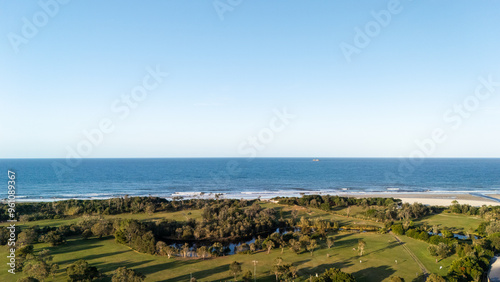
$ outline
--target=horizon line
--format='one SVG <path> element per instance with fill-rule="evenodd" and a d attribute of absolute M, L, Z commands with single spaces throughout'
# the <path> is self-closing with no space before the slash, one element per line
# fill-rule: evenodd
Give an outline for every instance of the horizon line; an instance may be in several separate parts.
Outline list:
<path fill-rule="evenodd" d="M 411 159 L 408 157 L 299 157 L 292 156 L 288 157 L 94 157 L 90 158 L 86 157 L 80 158 L 70 158 L 71 159 L 289 159 L 293 158 L 298 159 L 359 159 Z M 500 159 L 500 157 L 424 157 L 423 159 L 487 159 Z M 8 160 L 31 159 L 59 159 L 63 160 L 68 158 L 52 157 L 26 157 L 6 158 L 0 157 L 0 160 Z"/>

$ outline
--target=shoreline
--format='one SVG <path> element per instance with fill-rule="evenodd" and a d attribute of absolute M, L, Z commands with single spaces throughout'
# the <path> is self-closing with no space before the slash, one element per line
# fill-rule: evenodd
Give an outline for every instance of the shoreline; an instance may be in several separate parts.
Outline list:
<path fill-rule="evenodd" d="M 175 197 L 181 197 L 184 199 L 214 199 L 216 194 L 220 194 L 222 199 L 226 198 L 237 199 L 256 199 L 269 200 L 276 197 L 300 197 L 304 195 L 324 195 L 359 198 L 390 198 L 401 199 L 403 203 L 420 203 L 425 205 L 440 206 L 450 206 L 455 199 L 460 204 L 466 204 L 478 207 L 484 205 L 500 206 L 500 194 L 478 193 L 461 191 L 453 192 L 436 191 L 422 192 L 398 192 L 394 191 L 378 192 L 346 192 L 336 191 L 336 193 L 330 193 L 333 191 L 300 191 L 264 191 L 262 192 L 240 192 L 239 194 L 233 193 L 214 193 L 192 192 L 179 192 L 168 195 L 128 195 L 128 197 L 146 197 L 150 196 L 163 198 L 171 200 Z M 97 197 L 42 198 L 38 199 L 25 197 L 15 199 L 19 203 L 42 202 L 48 202 L 70 200 L 103 200 L 120 197 L 124 197 L 126 195 L 115 195 L 117 196 Z M 6 203 L 6 199 L 2 199 L 0 203 Z"/>
<path fill-rule="evenodd" d="M 411 204 L 416 203 L 433 206 L 449 206 L 453 204 L 452 202 L 456 201 L 460 204 L 465 204 L 477 207 L 479 207 L 483 205 L 500 206 L 500 195 L 494 194 L 490 194 L 464 193 L 450 193 L 428 194 L 421 193 L 389 194 L 382 194 L 372 193 L 374 194 L 359 195 L 355 198 L 379 197 L 388 198 L 393 197 L 391 198 L 401 199 L 403 203 L 407 203 Z M 338 196 L 344 196 L 343 194 Z"/>

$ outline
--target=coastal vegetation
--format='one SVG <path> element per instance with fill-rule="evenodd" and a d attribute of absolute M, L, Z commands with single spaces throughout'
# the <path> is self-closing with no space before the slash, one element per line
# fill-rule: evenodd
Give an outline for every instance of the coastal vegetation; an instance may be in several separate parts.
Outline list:
<path fill-rule="evenodd" d="M 23 212 L 16 233 L 16 279 L 4 269 L 0 276 L 1 281 L 57 281 L 61 280 L 78 281 L 121 281 L 125 279 L 132 281 L 190 281 L 192 277 L 198 281 L 228 280 L 239 281 L 253 281 L 254 275 L 261 281 L 423 281 L 440 281 L 480 281 L 488 269 L 490 258 L 500 250 L 500 224 L 497 220 L 497 208 L 489 207 L 474 208 L 456 203 L 448 208 L 426 206 L 419 204 L 404 204 L 393 198 L 352 198 L 322 195 L 309 195 L 298 198 L 277 198 L 270 201 L 223 199 L 187 199 L 177 198 L 171 201 L 155 197 L 119 198 L 104 200 L 73 200 L 54 202 L 18 204 Z M 7 251 L 10 234 L 6 222 L 0 225 L 0 243 Z M 454 221 L 458 217 L 471 222 L 466 226 L 454 229 Z"/>

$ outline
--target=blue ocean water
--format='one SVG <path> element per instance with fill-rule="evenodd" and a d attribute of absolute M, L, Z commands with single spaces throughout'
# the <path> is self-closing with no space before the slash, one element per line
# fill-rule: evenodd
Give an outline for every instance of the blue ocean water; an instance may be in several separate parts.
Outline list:
<path fill-rule="evenodd" d="M 213 193 L 223 193 L 228 197 L 253 197 L 260 195 L 271 197 L 282 195 L 300 195 L 300 193 L 325 193 L 332 194 L 348 192 L 353 193 L 382 192 L 461 192 L 492 193 L 500 191 L 500 159 L 427 159 L 416 164 L 404 159 L 379 158 L 327 158 L 314 161 L 309 158 L 180 158 L 178 159 L 84 159 L 78 164 L 68 164 L 65 159 L 0 159 L 0 171 L 4 176 L 5 188 L 0 187 L 0 198 L 7 198 L 7 169 L 15 171 L 17 178 L 17 199 L 32 200 L 45 200 L 75 198 L 104 198 L 127 195 L 132 196 L 146 196 L 150 195 L 164 197 L 193 195 L 202 192 L 206 195 Z"/>

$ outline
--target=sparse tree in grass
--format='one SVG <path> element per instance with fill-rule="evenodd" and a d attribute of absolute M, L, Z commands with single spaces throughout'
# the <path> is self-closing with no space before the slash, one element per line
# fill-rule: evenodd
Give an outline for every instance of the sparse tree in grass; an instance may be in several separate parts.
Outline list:
<path fill-rule="evenodd" d="M 90 229 L 85 229 L 82 233 L 82 237 L 85 239 L 87 239 L 91 237 L 93 235 Z"/>
<path fill-rule="evenodd" d="M 167 256 L 169 259 L 173 256 L 178 253 L 178 252 L 177 248 L 176 248 L 172 246 L 167 246 L 166 248 L 166 252 Z"/>
<path fill-rule="evenodd" d="M 402 277 L 396 276 L 391 276 L 389 279 L 390 282 L 403 282 L 405 281 Z"/>
<path fill-rule="evenodd" d="M 292 239 L 289 241 L 290 249 L 297 254 L 300 252 L 300 248 L 301 246 L 300 242 L 294 239 Z"/>
<path fill-rule="evenodd" d="M 327 244 L 328 248 L 331 248 L 334 244 L 334 239 L 330 237 L 328 238 L 327 239 Z"/>
<path fill-rule="evenodd" d="M 166 250 L 167 244 L 166 243 L 162 241 L 158 241 L 156 244 L 156 254 L 161 255 L 159 256 L 164 256 L 168 254 L 166 254 Z"/>
<path fill-rule="evenodd" d="M 113 226 L 111 222 L 106 220 L 100 220 L 91 227 L 91 230 L 94 235 L 99 237 L 100 240 L 103 236 L 108 236 L 112 234 L 113 230 Z"/>
<path fill-rule="evenodd" d="M 427 248 L 431 256 L 438 256 L 437 251 L 437 247 L 433 245 L 429 245 L 428 248 Z"/>
<path fill-rule="evenodd" d="M 310 238 L 308 235 L 302 235 L 302 237 L 301 235 L 299 239 L 300 245 L 300 247 L 303 249 L 307 249 L 307 245 L 308 246 L 311 239 Z"/>
<path fill-rule="evenodd" d="M 145 208 L 145 211 L 148 215 L 152 215 L 156 210 L 155 205 L 152 203 L 148 203 Z"/>
<path fill-rule="evenodd" d="M 315 239 L 311 239 L 313 240 L 310 240 L 308 246 L 307 244 L 307 249 L 311 254 L 312 257 L 314 251 L 318 245 L 316 240 Z"/>
<path fill-rule="evenodd" d="M 430 274 L 426 280 L 426 282 L 446 282 L 446 279 L 439 275 L 432 273 L 434 274 Z"/>
<path fill-rule="evenodd" d="M 70 265 L 66 270 L 66 272 L 69 278 L 68 281 L 70 282 L 74 282 L 85 281 L 85 282 L 94 280 L 100 276 L 100 274 L 96 267 L 89 266 L 89 264 L 84 260 L 80 260 Z"/>
<path fill-rule="evenodd" d="M 366 242 L 364 240 L 360 239 L 358 242 L 358 249 L 360 256 L 362 256 L 364 252 L 366 246 Z"/>
<path fill-rule="evenodd" d="M 283 262 L 283 258 L 281 257 L 277 257 L 276 259 L 275 257 L 274 264 L 275 265 L 281 265 Z"/>
<path fill-rule="evenodd" d="M 271 273 L 275 275 L 277 281 L 279 280 L 279 276 L 282 274 L 284 269 L 283 268 L 281 264 L 283 260 L 281 257 L 277 257 L 279 258 L 276 258 L 273 265 L 271 269 Z"/>
<path fill-rule="evenodd" d="M 27 275 L 35 278 L 38 280 L 42 281 L 49 276 L 50 272 L 50 266 L 45 263 L 44 261 L 34 260 L 30 260 L 24 265 L 23 270 L 23 272 Z"/>
<path fill-rule="evenodd" d="M 279 280 L 280 275 L 282 275 L 284 268 L 283 270 L 283 266 L 279 265 L 273 265 L 271 269 L 271 273 L 275 275 L 276 279 L 276 281 L 280 281 Z"/>
<path fill-rule="evenodd" d="M 251 271 L 252 270 L 247 270 L 242 277 L 243 281 L 245 282 L 249 282 L 253 281 L 253 275 Z"/>
<path fill-rule="evenodd" d="M 111 280 L 113 282 L 140 282 L 144 281 L 145 277 L 142 273 L 136 272 L 135 270 L 129 269 L 126 267 L 119 267 L 119 268 L 115 270 Z"/>
<path fill-rule="evenodd" d="M 204 260 L 207 256 L 208 258 L 208 248 L 206 246 L 202 246 L 197 249 L 197 255 L 203 259 Z"/>
<path fill-rule="evenodd" d="M 210 254 L 214 256 L 218 256 L 222 255 L 223 251 L 223 246 L 220 242 L 216 242 L 209 248 Z"/>
<path fill-rule="evenodd" d="M 47 263 L 53 260 L 53 256 L 51 255 L 50 254 L 50 250 L 48 249 L 44 249 L 40 251 L 39 251 L 37 255 L 37 259 L 43 261 Z"/>
<path fill-rule="evenodd" d="M 249 244 L 250 251 L 253 253 L 254 252 L 257 250 L 256 245 L 255 243 L 250 243 L 252 244 Z"/>
<path fill-rule="evenodd" d="M 37 242 L 38 240 L 38 236 L 35 230 L 31 229 L 27 229 L 19 233 L 17 239 L 16 244 L 19 246 L 29 245 Z"/>
<path fill-rule="evenodd" d="M 56 231 L 49 231 L 48 233 L 42 236 L 42 241 L 47 242 L 45 243 L 50 243 L 51 246 L 56 246 L 65 243 L 65 239 L 63 235 Z"/>
<path fill-rule="evenodd" d="M 242 272 L 241 263 L 239 263 L 235 261 L 234 261 L 230 264 L 229 268 L 230 274 L 234 276 L 234 280 L 236 281 L 236 277 Z"/>
<path fill-rule="evenodd" d="M 284 252 L 284 248 L 286 247 L 286 242 L 282 239 L 284 238 L 280 238 L 279 243 L 279 245 L 281 249 L 281 254 L 285 253 Z"/>
<path fill-rule="evenodd" d="M 295 209 L 293 211 L 292 209 L 291 215 L 292 213 L 293 220 L 296 221 L 298 215 L 298 211 L 299 210 Z"/>
<path fill-rule="evenodd" d="M 182 257 L 186 258 L 187 257 L 188 257 L 190 250 L 189 244 L 187 243 L 185 243 L 181 248 L 181 253 Z"/>
<path fill-rule="evenodd" d="M 161 256 L 167 256 L 169 259 L 179 251 L 175 248 L 175 247 L 167 245 L 166 243 L 162 241 L 158 241 L 156 245 L 156 253 Z"/>
<path fill-rule="evenodd" d="M 296 266 L 290 266 L 289 269 L 290 273 L 292 277 L 292 278 L 296 278 L 297 276 L 297 272 L 298 270 Z"/>
<path fill-rule="evenodd" d="M 443 259 L 449 256 L 451 252 L 451 248 L 446 244 L 441 242 L 437 247 L 436 252 L 438 256 L 442 259 Z"/>
<path fill-rule="evenodd" d="M 273 249 L 275 247 L 275 243 L 271 240 L 267 240 L 265 243 L 265 245 L 267 249 L 267 254 L 269 254 L 272 248 Z"/>
<path fill-rule="evenodd" d="M 55 276 L 55 275 L 59 269 L 60 268 L 58 264 L 54 263 L 52 265 L 51 263 L 50 269 L 50 273 L 52 277 L 53 280 Z"/>

